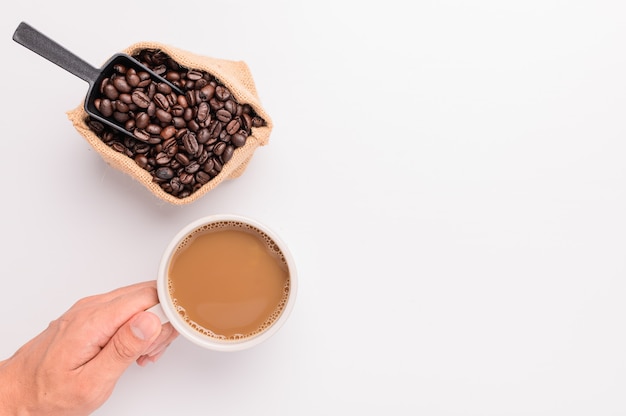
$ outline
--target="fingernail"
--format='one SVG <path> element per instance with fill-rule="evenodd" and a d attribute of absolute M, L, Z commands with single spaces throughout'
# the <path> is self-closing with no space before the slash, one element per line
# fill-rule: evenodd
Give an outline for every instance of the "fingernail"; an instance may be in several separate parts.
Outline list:
<path fill-rule="evenodd" d="M 160 323 L 158 326 L 156 320 L 151 317 L 148 312 L 137 315 L 131 325 L 131 329 L 134 335 L 139 339 L 144 340 L 152 338 L 155 333 L 160 325 Z"/>

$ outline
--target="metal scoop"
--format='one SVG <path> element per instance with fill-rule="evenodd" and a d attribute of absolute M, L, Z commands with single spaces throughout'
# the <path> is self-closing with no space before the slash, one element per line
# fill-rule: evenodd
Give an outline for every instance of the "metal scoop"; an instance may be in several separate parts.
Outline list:
<path fill-rule="evenodd" d="M 84 107 L 88 115 L 104 124 L 134 138 L 133 132 L 126 130 L 124 125 L 111 118 L 104 117 L 96 108 L 94 102 L 100 95 L 100 85 L 104 79 L 112 75 L 115 71 L 114 66 L 120 65 L 149 73 L 154 81 L 165 83 L 171 87 L 177 94 L 184 94 L 179 88 L 164 78 L 160 76 L 132 57 L 126 54 L 120 53 L 114 55 L 100 68 L 94 67 L 26 23 L 22 21 L 14 32 L 13 40 L 87 82 L 90 86 L 85 100 Z"/>

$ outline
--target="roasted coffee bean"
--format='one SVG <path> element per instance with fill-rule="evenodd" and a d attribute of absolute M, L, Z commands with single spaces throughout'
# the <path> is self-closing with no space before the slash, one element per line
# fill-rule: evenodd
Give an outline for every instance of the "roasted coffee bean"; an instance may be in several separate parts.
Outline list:
<path fill-rule="evenodd" d="M 193 119 L 187 122 L 187 128 L 192 131 L 195 132 L 196 132 L 200 129 L 200 125 L 194 120 Z"/>
<path fill-rule="evenodd" d="M 216 111 L 216 116 L 218 120 L 224 123 L 228 123 L 231 119 L 232 115 L 228 110 L 224 109 L 220 109 Z"/>
<path fill-rule="evenodd" d="M 189 164 L 190 162 L 190 160 L 185 154 L 181 153 L 177 153 L 175 156 L 176 161 L 178 161 L 181 165 L 185 166 Z"/>
<path fill-rule="evenodd" d="M 265 123 L 263 119 L 257 116 L 254 116 L 252 120 L 252 127 L 260 127 L 265 125 Z"/>
<path fill-rule="evenodd" d="M 105 131 L 101 133 L 101 137 L 103 142 L 108 144 L 114 140 L 117 134 L 111 131 Z"/>
<path fill-rule="evenodd" d="M 185 96 L 188 106 L 192 107 L 196 105 L 196 96 L 195 91 L 191 90 L 185 93 Z"/>
<path fill-rule="evenodd" d="M 196 132 L 196 134 L 198 143 L 204 144 L 208 142 L 211 136 L 209 131 L 208 128 L 203 128 Z"/>
<path fill-rule="evenodd" d="M 207 173 L 203 171 L 199 171 L 195 174 L 195 178 L 197 182 L 201 184 L 205 184 L 209 182 L 211 178 L 211 176 Z"/>
<path fill-rule="evenodd" d="M 150 116 L 145 112 L 140 112 L 135 118 L 136 127 L 140 129 L 145 129 L 150 123 Z"/>
<path fill-rule="evenodd" d="M 181 117 L 173 117 L 172 120 L 172 124 L 176 129 L 180 129 L 186 127 L 186 121 Z"/>
<path fill-rule="evenodd" d="M 164 152 L 170 157 L 174 157 L 178 152 L 178 146 L 177 142 L 175 138 L 169 138 L 163 143 L 162 150 Z"/>
<path fill-rule="evenodd" d="M 223 152 L 225 149 L 227 145 L 223 142 L 220 142 L 216 144 L 213 149 L 213 153 L 218 156 L 220 156 Z"/>
<path fill-rule="evenodd" d="M 105 98 L 101 100 L 101 101 L 98 109 L 102 115 L 106 118 L 111 117 L 113 113 L 113 107 L 112 102 L 109 98 Z"/>
<path fill-rule="evenodd" d="M 249 113 L 243 112 L 242 117 L 242 128 L 245 130 L 249 130 L 252 126 L 252 115 L 251 117 Z"/>
<path fill-rule="evenodd" d="M 220 86 L 217 86 L 215 91 L 215 95 L 220 101 L 224 101 L 228 100 L 231 96 L 231 94 L 229 90 L 224 86 L 218 85 Z"/>
<path fill-rule="evenodd" d="M 133 131 L 135 128 L 135 120 L 131 118 L 124 123 L 124 128 L 128 131 Z"/>
<path fill-rule="evenodd" d="M 166 165 L 171 161 L 171 157 L 169 156 L 164 152 L 160 152 L 155 156 L 155 160 L 157 165 Z"/>
<path fill-rule="evenodd" d="M 197 118 L 200 123 L 204 123 L 203 126 L 205 126 L 209 124 L 211 120 L 210 117 L 210 107 L 208 103 L 206 102 L 201 102 L 198 106 L 197 114 Z"/>
<path fill-rule="evenodd" d="M 107 84 L 104 88 L 104 95 L 111 100 L 115 100 L 119 97 L 119 93 L 115 87 L 111 84 Z"/>
<path fill-rule="evenodd" d="M 183 119 L 187 122 L 188 122 L 194 118 L 194 112 L 192 108 L 188 107 L 186 107 L 184 112 L 183 115 Z"/>
<path fill-rule="evenodd" d="M 171 112 L 174 117 L 182 117 L 184 113 L 184 109 L 181 105 L 177 104 L 171 106 Z"/>
<path fill-rule="evenodd" d="M 209 103 L 212 110 L 216 111 L 224 107 L 224 103 L 225 102 L 221 101 L 215 97 L 214 97 L 209 100 Z"/>
<path fill-rule="evenodd" d="M 129 111 L 129 105 L 120 100 L 116 100 L 115 103 L 115 110 L 119 112 L 126 113 L 130 112 Z"/>
<path fill-rule="evenodd" d="M 183 190 L 184 189 L 184 185 L 183 185 L 178 177 L 175 177 L 170 180 L 169 184 L 172 190 L 172 193 L 177 194 Z"/>
<path fill-rule="evenodd" d="M 195 133 L 191 132 L 187 132 L 183 137 L 182 139 L 183 145 L 188 154 L 192 155 L 196 153 L 198 151 L 198 147 L 199 145 L 197 141 Z"/>
<path fill-rule="evenodd" d="M 233 115 L 237 114 L 237 110 L 238 106 L 231 98 L 224 103 L 224 109 L 228 111 Z"/>
<path fill-rule="evenodd" d="M 160 125 L 156 124 L 149 124 L 145 129 L 149 134 L 154 135 L 158 135 L 161 133 L 162 129 L 162 128 Z"/>
<path fill-rule="evenodd" d="M 244 132 L 240 131 L 238 132 L 233 134 L 230 141 L 234 146 L 239 147 L 243 146 L 245 144 L 247 137 Z"/>
<path fill-rule="evenodd" d="M 219 172 L 222 170 L 223 166 L 222 162 L 220 161 L 218 157 L 213 157 L 214 167 L 214 171 L 215 169 L 218 173 Z"/>
<path fill-rule="evenodd" d="M 214 163 L 213 159 L 208 159 L 202 166 L 202 170 L 208 173 L 209 172 L 214 169 Z"/>
<path fill-rule="evenodd" d="M 138 83 L 137 87 L 142 88 L 146 87 L 152 83 L 151 77 L 149 73 L 144 71 L 141 71 L 136 74 L 139 76 L 140 80 L 139 85 Z"/>
<path fill-rule="evenodd" d="M 152 135 L 148 141 L 147 141 L 148 143 L 153 145 L 158 144 L 162 142 L 162 140 L 160 136 L 156 136 Z"/>
<path fill-rule="evenodd" d="M 174 159 L 170 162 L 169 166 L 174 170 L 177 171 L 183 166 L 175 159 Z"/>
<path fill-rule="evenodd" d="M 190 70 L 187 74 L 187 78 L 193 81 L 196 81 L 202 78 L 203 76 L 202 72 L 194 70 Z"/>
<path fill-rule="evenodd" d="M 209 84 L 202 87 L 199 91 L 199 98 L 203 101 L 208 101 L 213 98 L 215 92 L 215 88 L 213 85 Z"/>
<path fill-rule="evenodd" d="M 181 183 L 186 184 L 184 185 L 189 185 L 193 183 L 195 179 L 193 174 L 189 173 L 188 173 L 183 170 L 184 171 L 180 172 L 179 176 Z"/>
<path fill-rule="evenodd" d="M 157 84 L 157 91 L 167 96 L 167 95 L 171 94 L 172 90 L 172 89 L 167 83 L 161 82 Z"/>
<path fill-rule="evenodd" d="M 151 148 L 152 147 L 148 144 L 146 143 L 140 142 L 136 144 L 134 148 L 134 151 L 139 154 L 145 154 L 149 152 Z"/>
<path fill-rule="evenodd" d="M 154 117 L 156 113 L 156 109 L 157 107 L 155 103 L 151 101 L 146 110 L 146 112 L 150 117 Z"/>
<path fill-rule="evenodd" d="M 115 77 L 112 82 L 113 85 L 119 93 L 130 93 L 132 90 L 132 88 L 128 83 L 125 77 Z"/>
<path fill-rule="evenodd" d="M 195 161 L 193 161 L 186 165 L 184 169 L 186 173 L 196 173 L 200 168 L 201 167 L 199 163 Z"/>
<path fill-rule="evenodd" d="M 134 137 L 143 142 L 148 142 L 151 138 L 150 134 L 143 129 L 139 128 L 136 128 L 133 132 Z"/>
<path fill-rule="evenodd" d="M 228 123 L 226 127 L 226 130 L 229 135 L 232 135 L 239 131 L 241 126 L 240 120 L 237 118 L 235 118 Z"/>
<path fill-rule="evenodd" d="M 170 106 L 169 100 L 167 98 L 164 94 L 160 92 L 155 94 L 154 99 L 155 102 L 158 107 L 159 108 L 163 110 L 168 110 Z"/>
<path fill-rule="evenodd" d="M 132 100 L 138 107 L 146 109 L 150 105 L 151 101 L 149 96 L 143 91 L 139 90 L 135 90 L 132 94 Z"/>
<path fill-rule="evenodd" d="M 223 163 L 227 163 L 232 157 L 234 153 L 234 146 L 230 145 L 227 145 L 225 149 L 223 151 L 221 156 Z"/>
<path fill-rule="evenodd" d="M 221 134 L 222 128 L 222 123 L 218 120 L 213 120 L 208 127 L 210 135 L 210 137 L 217 138 Z"/>
<path fill-rule="evenodd" d="M 126 80 L 128 84 L 132 87 L 137 87 L 140 81 L 141 81 L 139 77 L 134 69 L 132 69 L 126 72 Z"/>
<path fill-rule="evenodd" d="M 137 154 L 134 158 L 135 162 L 142 168 L 145 168 L 148 164 L 148 158 L 144 155 L 146 154 Z"/>
<path fill-rule="evenodd" d="M 176 132 L 176 127 L 172 125 L 169 125 L 162 129 L 161 134 L 160 134 L 163 139 L 168 139 L 174 136 Z"/>
<path fill-rule="evenodd" d="M 203 149 L 199 156 L 197 157 L 197 161 L 200 165 L 204 165 L 210 156 L 211 155 L 208 149 Z"/>
<path fill-rule="evenodd" d="M 175 173 L 170 167 L 161 167 L 156 169 L 155 174 L 156 177 L 163 180 L 169 180 L 173 178 Z"/>

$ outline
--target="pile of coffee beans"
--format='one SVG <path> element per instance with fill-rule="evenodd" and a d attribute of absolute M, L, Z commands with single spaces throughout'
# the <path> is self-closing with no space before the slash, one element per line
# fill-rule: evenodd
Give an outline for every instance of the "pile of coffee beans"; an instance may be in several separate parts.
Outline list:
<path fill-rule="evenodd" d="M 117 131 L 96 120 L 87 118 L 87 126 L 108 146 L 132 159 L 142 168 L 148 171 L 165 192 L 179 198 L 187 197 L 214 178 L 231 158 L 236 148 L 243 146 L 251 133 L 251 128 L 265 126 L 265 120 L 258 116 L 249 104 L 237 102 L 230 90 L 211 74 L 201 70 L 187 68 L 180 65 L 164 52 L 156 49 L 143 49 L 133 56 L 146 66 L 182 90 L 183 95 L 177 93 L 167 84 L 153 80 L 148 73 L 118 65 L 114 69 L 114 73 L 104 79 L 99 87 L 99 94 L 94 101 L 94 107 L 106 118 L 118 123 L 133 133 L 133 137 Z"/>

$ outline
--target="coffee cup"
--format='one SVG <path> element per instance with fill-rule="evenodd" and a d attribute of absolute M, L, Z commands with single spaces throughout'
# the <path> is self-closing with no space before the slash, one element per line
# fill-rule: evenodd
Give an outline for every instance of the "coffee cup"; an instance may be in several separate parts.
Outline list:
<path fill-rule="evenodd" d="M 237 351 L 252 347 L 266 340 L 278 331 L 286 321 L 293 307 L 297 290 L 297 277 L 295 265 L 289 249 L 274 231 L 252 219 L 237 215 L 211 215 L 196 220 L 181 229 L 168 244 L 162 256 L 157 275 L 157 288 L 159 303 L 147 310 L 158 315 L 163 323 L 168 322 L 186 339 L 204 348 L 220 351 Z"/>

